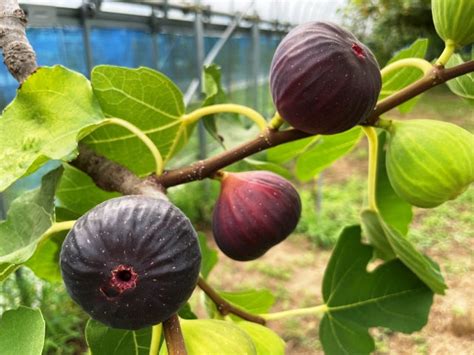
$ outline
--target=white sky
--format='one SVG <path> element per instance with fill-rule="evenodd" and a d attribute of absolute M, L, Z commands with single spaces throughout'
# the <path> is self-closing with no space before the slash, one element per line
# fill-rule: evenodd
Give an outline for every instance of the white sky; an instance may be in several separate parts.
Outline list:
<path fill-rule="evenodd" d="M 336 21 L 339 17 L 335 10 L 344 6 L 348 0 L 189 0 L 169 0 L 170 3 L 181 4 L 190 4 L 199 1 L 204 5 L 210 5 L 213 10 L 231 13 L 245 11 L 253 1 L 255 1 L 255 10 L 261 18 L 267 20 L 273 20 L 277 19 L 281 22 L 288 22 L 296 24 L 314 20 L 323 20 Z M 145 7 L 136 6 L 124 4 L 116 4 L 117 0 L 104 0 L 103 10 L 136 13 L 145 15 L 149 13 L 149 9 Z M 48 5 L 77 8 L 81 5 L 82 0 L 20 0 L 21 3 Z M 178 16 L 174 12 L 172 16 Z M 250 10 L 251 15 L 254 10 Z"/>

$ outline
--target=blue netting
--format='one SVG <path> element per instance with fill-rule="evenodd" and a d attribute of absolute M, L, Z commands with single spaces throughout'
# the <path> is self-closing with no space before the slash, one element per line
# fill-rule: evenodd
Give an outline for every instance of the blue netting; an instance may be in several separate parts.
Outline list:
<path fill-rule="evenodd" d="M 95 28 L 91 29 L 90 37 L 93 65 L 108 64 L 131 67 L 146 66 L 160 70 L 174 80 L 184 92 L 191 81 L 197 75 L 196 62 L 196 45 L 194 36 L 175 33 L 161 33 L 153 37 L 150 32 L 121 28 Z M 88 73 L 83 33 L 81 27 L 66 27 L 62 28 L 30 28 L 27 33 L 33 47 L 37 54 L 39 65 L 48 65 L 61 64 L 87 75 Z M 222 68 L 222 80 L 224 86 L 229 92 L 241 89 L 252 80 L 252 40 L 250 35 L 234 35 L 225 45 L 215 60 Z M 262 34 L 260 42 L 260 77 L 267 77 L 273 51 L 281 38 Z M 0 109 L 14 98 L 17 84 L 2 64 L 0 70 Z M 235 95 L 235 101 L 252 105 L 255 96 L 251 89 L 242 94 Z M 205 37 L 205 52 L 208 53 L 219 38 L 215 37 Z M 264 89 L 260 91 L 259 109 L 268 99 L 268 90 Z M 153 55 L 153 40 L 157 41 L 157 59 Z"/>

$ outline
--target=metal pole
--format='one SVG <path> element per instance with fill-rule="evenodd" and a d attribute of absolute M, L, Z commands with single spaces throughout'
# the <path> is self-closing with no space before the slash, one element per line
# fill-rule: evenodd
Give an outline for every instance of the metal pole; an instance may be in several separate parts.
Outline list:
<path fill-rule="evenodd" d="M 151 32 L 152 50 L 152 59 L 153 67 L 158 70 L 160 69 L 159 66 L 159 48 L 158 44 L 159 38 L 159 31 L 158 20 L 156 14 L 156 9 L 152 8 L 151 20 L 150 21 Z"/>
<path fill-rule="evenodd" d="M 199 95 L 203 94 L 202 93 L 202 72 L 204 60 L 205 53 L 204 52 L 204 29 L 203 24 L 202 11 L 196 11 L 195 18 L 195 32 L 196 54 L 196 76 L 199 81 Z M 204 126 L 202 120 L 198 124 L 199 155 L 198 158 L 202 160 L 206 158 L 207 154 L 206 134 Z M 199 0 L 197 0 L 197 5 L 199 5 Z"/>
<path fill-rule="evenodd" d="M 92 50 L 90 40 L 90 25 L 88 19 L 88 17 L 93 15 L 96 10 L 96 6 L 94 3 L 87 0 L 84 0 L 81 9 L 81 16 L 83 31 L 83 39 L 84 43 L 86 64 L 88 74 L 89 76 L 93 67 L 93 63 Z"/>
<path fill-rule="evenodd" d="M 231 36 L 246 13 L 250 7 L 234 19 L 233 19 L 217 42 L 214 45 L 209 52 L 205 57 L 201 66 L 202 71 L 202 66 L 206 66 L 211 64 L 217 56 Z M 199 86 L 201 74 L 201 70 L 198 77 L 192 80 L 186 91 L 184 97 L 184 101 L 187 105 L 191 100 Z"/>
<path fill-rule="evenodd" d="M 260 102 L 259 97 L 259 87 L 260 65 L 260 40 L 259 21 L 256 15 L 252 28 L 252 55 L 251 59 L 252 61 L 251 65 L 252 69 L 253 93 L 254 102 L 253 103 L 254 109 L 259 110 L 259 106 Z"/>

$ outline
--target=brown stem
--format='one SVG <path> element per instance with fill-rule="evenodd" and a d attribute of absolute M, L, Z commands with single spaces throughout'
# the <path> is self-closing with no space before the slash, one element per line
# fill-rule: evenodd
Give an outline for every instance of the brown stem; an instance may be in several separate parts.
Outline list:
<path fill-rule="evenodd" d="M 167 320 L 163 322 L 163 329 L 166 343 L 169 355 L 186 355 L 187 353 L 183 336 L 180 325 L 179 319 L 176 313 Z"/>
<path fill-rule="evenodd" d="M 434 87 L 454 78 L 465 74 L 474 71 L 474 61 L 471 60 L 460 65 L 447 69 L 437 66 L 435 66 L 431 72 L 427 74 L 417 81 L 411 84 L 394 94 L 380 101 L 377 105 L 374 111 L 366 121 L 368 126 L 376 123 L 380 115 L 418 95 Z"/>
<path fill-rule="evenodd" d="M 154 177 L 158 183 L 165 187 L 169 187 L 209 177 L 216 171 L 258 152 L 278 145 L 307 137 L 311 135 L 292 129 L 288 130 L 280 131 L 267 130 L 256 138 L 232 149 L 228 150 L 208 159 L 199 161 L 188 166 L 165 172 L 161 177 Z M 380 115 L 392 109 L 402 103 L 433 87 L 459 76 L 474 71 L 474 62 L 470 61 L 457 66 L 447 69 L 439 67 L 435 67 L 432 72 L 393 95 L 379 102 L 376 106 L 373 112 L 363 125 L 374 125 L 377 121 Z"/>
<path fill-rule="evenodd" d="M 258 152 L 280 144 L 296 140 L 310 136 L 309 134 L 293 129 L 282 131 L 276 131 L 267 129 L 267 131 L 261 134 L 256 138 L 210 158 L 196 162 L 186 167 L 168 171 L 155 179 L 159 184 L 165 187 L 169 187 L 196 180 L 200 180 L 212 176 L 216 171 L 243 159 Z"/>
<path fill-rule="evenodd" d="M 31 74 L 37 69 L 36 55 L 27 38 L 25 30 L 27 21 L 26 16 L 22 9 L 20 8 L 17 0 L 0 0 L 0 48 L 3 50 L 4 62 L 10 72 L 20 84 Z"/>
<path fill-rule="evenodd" d="M 220 314 L 225 316 L 231 313 L 238 316 L 243 319 L 252 322 L 264 325 L 266 324 L 266 320 L 259 316 L 254 315 L 234 306 L 221 297 L 201 276 L 198 281 L 198 285 L 209 298 L 215 303 Z"/>
<path fill-rule="evenodd" d="M 84 144 L 79 144 L 79 155 L 71 164 L 91 176 L 97 186 L 107 191 L 117 191 L 127 195 L 134 194 L 141 194 L 163 199 L 167 199 L 163 187 L 159 185 L 151 178 L 141 179 L 128 169 L 104 157 L 98 155 Z"/>

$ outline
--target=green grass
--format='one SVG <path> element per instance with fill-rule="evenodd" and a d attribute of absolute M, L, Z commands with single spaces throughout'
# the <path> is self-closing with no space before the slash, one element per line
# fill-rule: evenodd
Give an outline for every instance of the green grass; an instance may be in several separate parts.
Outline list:
<path fill-rule="evenodd" d="M 317 198 L 315 193 L 305 189 L 300 189 L 300 194 L 302 201 L 302 215 L 299 223 L 297 227 L 297 232 L 305 235 L 311 241 L 317 245 L 324 247 L 329 247 L 335 244 L 340 230 L 346 225 L 358 223 L 360 212 L 363 206 L 366 188 L 366 180 L 362 177 L 356 176 L 349 181 L 343 184 L 328 183 L 324 184 L 321 191 L 322 196 L 321 208 L 319 212 L 316 207 L 316 202 Z"/>

